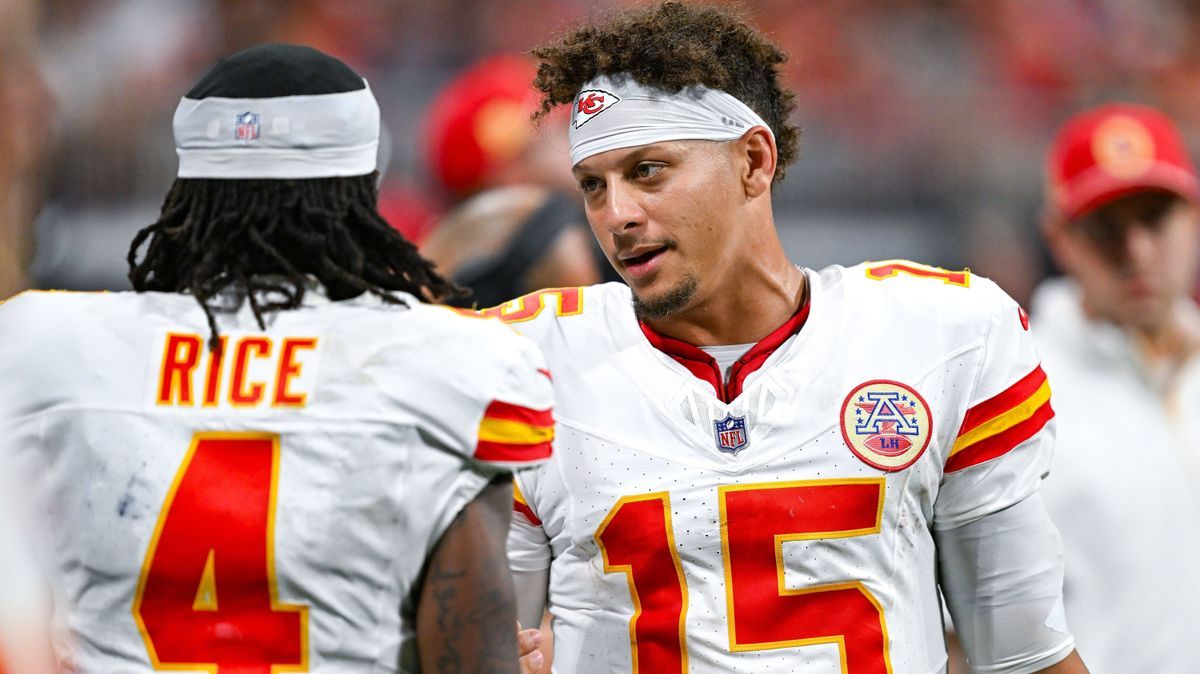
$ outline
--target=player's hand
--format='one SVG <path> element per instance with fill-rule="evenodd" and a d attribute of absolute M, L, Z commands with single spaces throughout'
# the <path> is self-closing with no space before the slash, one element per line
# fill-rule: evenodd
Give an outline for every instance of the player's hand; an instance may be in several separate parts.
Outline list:
<path fill-rule="evenodd" d="M 542 644 L 543 637 L 540 631 L 536 629 L 522 630 L 518 621 L 517 626 L 517 636 L 519 659 L 522 674 L 536 674 L 544 664 L 544 655 L 536 649 Z"/>

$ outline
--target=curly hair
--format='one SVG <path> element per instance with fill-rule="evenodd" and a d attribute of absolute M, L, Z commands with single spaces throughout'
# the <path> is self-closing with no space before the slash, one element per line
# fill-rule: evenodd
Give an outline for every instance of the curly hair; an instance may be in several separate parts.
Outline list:
<path fill-rule="evenodd" d="M 282 180 L 177 179 L 167 195 L 158 221 L 140 230 L 132 241 L 127 258 L 131 283 L 136 291 L 189 292 L 203 308 L 211 332 L 210 349 L 220 348 L 213 301 L 226 287 L 236 290 L 232 307 L 225 303 L 216 308 L 234 312 L 247 301 L 260 327 L 265 329 L 264 312 L 297 308 L 302 304 L 309 276 L 316 278 L 332 301 L 370 293 L 393 305 L 404 303 L 390 291 L 404 291 L 424 300 L 437 301 L 466 294 L 464 290 L 440 276 L 423 256 L 378 213 L 375 174 L 354 177 Z M 144 259 L 138 261 L 138 250 L 149 239 Z"/>
<path fill-rule="evenodd" d="M 557 42 L 535 48 L 531 53 L 541 61 L 534 85 L 544 95 L 537 118 L 547 115 L 556 105 L 572 103 L 583 84 L 601 74 L 628 73 L 637 82 L 673 93 L 697 84 L 729 93 L 758 113 L 773 131 L 778 149 L 778 166 L 773 180 L 782 180 L 787 166 L 797 158 L 800 130 L 788 120 L 795 107 L 794 93 L 780 87 L 778 67 L 788 59 L 786 54 L 737 14 L 725 8 L 686 5 L 678 2 L 664 2 L 654 7 L 626 10 L 615 14 L 603 23 L 581 27 L 560 37 Z"/>

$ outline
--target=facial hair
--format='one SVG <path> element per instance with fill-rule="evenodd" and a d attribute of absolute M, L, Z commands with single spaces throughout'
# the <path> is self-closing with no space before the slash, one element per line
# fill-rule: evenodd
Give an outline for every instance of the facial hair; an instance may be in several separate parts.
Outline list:
<path fill-rule="evenodd" d="M 650 298 L 643 298 L 633 293 L 633 306 L 637 317 L 641 320 L 659 320 L 680 312 L 687 308 L 693 299 L 698 289 L 699 281 L 697 276 L 689 271 L 680 281 L 677 285 L 656 297 Z"/>

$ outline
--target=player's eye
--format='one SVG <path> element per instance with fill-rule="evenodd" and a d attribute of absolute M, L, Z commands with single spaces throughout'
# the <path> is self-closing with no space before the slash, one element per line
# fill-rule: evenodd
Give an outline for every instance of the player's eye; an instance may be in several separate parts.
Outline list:
<path fill-rule="evenodd" d="M 664 168 L 664 165 L 659 163 L 645 162 L 641 162 L 635 168 L 635 175 L 639 178 L 651 178 L 660 172 L 660 170 Z"/>
<path fill-rule="evenodd" d="M 594 192 L 601 186 L 601 182 L 599 179 L 592 177 L 585 177 L 580 180 L 579 183 L 580 188 L 585 194 Z"/>

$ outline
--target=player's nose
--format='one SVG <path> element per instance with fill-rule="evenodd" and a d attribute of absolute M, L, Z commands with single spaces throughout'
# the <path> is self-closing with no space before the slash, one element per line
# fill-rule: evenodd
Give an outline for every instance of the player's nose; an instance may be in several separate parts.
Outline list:
<path fill-rule="evenodd" d="M 602 225 L 613 233 L 619 233 L 646 224 L 646 214 L 640 202 L 637 190 L 621 181 L 612 181 L 605 192 L 605 200 L 601 210 Z"/>

